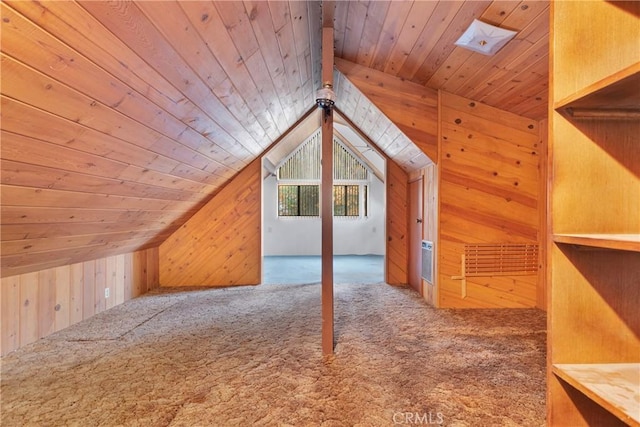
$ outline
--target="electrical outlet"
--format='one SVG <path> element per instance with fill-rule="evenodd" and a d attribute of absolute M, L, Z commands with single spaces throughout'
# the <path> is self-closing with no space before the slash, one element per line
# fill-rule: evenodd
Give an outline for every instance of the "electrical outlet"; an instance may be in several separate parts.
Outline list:
<path fill-rule="evenodd" d="M 110 290 L 109 288 L 105 288 L 105 298 L 109 298 L 110 294 Z"/>

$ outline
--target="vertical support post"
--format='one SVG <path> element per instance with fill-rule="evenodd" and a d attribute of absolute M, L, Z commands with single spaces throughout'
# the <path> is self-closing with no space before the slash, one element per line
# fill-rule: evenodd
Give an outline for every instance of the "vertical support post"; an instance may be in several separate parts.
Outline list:
<path fill-rule="evenodd" d="M 332 355 L 334 350 L 334 307 L 333 284 L 333 108 L 327 108 L 322 111 L 322 143 L 321 200 L 322 232 L 322 274 L 322 347 L 323 355 Z M 332 83 L 333 79 L 333 28 L 324 27 L 322 35 L 322 73 L 323 83 Z"/>
<path fill-rule="evenodd" d="M 334 344 L 334 325 L 333 268 L 333 147 L 333 110 L 327 110 L 323 113 L 322 136 L 322 178 L 321 182 L 322 230 L 322 341 L 323 355 L 333 354 Z"/>

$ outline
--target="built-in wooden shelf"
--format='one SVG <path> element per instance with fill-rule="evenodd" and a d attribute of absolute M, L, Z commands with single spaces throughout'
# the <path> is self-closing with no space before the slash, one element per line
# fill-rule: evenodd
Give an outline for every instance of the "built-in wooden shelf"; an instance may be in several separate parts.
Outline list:
<path fill-rule="evenodd" d="M 551 163 L 549 181 L 550 207 L 549 285 L 549 354 L 547 420 L 548 426 L 599 426 L 628 425 L 640 427 L 640 362 L 640 330 L 638 269 L 640 265 L 640 184 L 638 173 L 640 162 L 640 144 L 638 127 L 640 123 L 640 65 L 638 51 L 640 1 L 592 1 L 586 2 L 552 1 L 550 21 L 550 72 L 549 159 Z M 593 363 L 589 362 L 635 362 L 631 363 Z M 582 364 L 563 364 L 576 361 Z"/>
<path fill-rule="evenodd" d="M 640 426 L 640 363 L 614 363 L 612 364 L 556 364 L 551 368 L 554 374 L 584 394 L 624 422 L 632 426 Z"/>
<path fill-rule="evenodd" d="M 571 244 L 595 248 L 621 250 L 640 252 L 640 234 L 553 234 L 553 241 L 557 243 Z"/>
<path fill-rule="evenodd" d="M 582 118 L 587 119 L 595 118 L 612 119 L 640 119 L 640 63 L 633 65 L 584 88 L 555 104 L 556 110 L 576 119 Z"/>

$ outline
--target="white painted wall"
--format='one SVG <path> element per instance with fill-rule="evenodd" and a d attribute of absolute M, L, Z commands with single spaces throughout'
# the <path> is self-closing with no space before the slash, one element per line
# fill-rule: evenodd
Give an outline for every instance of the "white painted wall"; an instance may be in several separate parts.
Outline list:
<path fill-rule="evenodd" d="M 277 217 L 277 182 L 274 176 L 270 176 L 263 181 L 263 247 L 265 256 L 288 255 L 321 255 L 321 218 Z M 334 217 L 334 255 L 384 255 L 385 245 L 384 237 L 385 233 L 384 191 L 386 186 L 374 176 L 369 184 L 369 217 L 359 219 Z"/>

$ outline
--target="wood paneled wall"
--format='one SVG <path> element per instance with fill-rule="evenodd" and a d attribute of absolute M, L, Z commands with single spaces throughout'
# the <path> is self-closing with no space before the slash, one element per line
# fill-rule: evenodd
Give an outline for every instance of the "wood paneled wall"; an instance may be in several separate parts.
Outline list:
<path fill-rule="evenodd" d="M 437 144 L 438 96 L 437 91 L 425 87 L 336 57 L 336 67 L 342 74 L 396 126 L 429 157 L 432 162 L 437 161 L 438 142 Z M 346 112 L 353 115 L 352 120 L 361 127 L 363 131 L 367 132 L 368 128 L 374 128 L 377 122 L 368 127 L 366 120 L 358 120 L 358 114 L 367 114 L 362 108 L 352 113 L 343 103 L 348 101 L 349 93 L 339 92 L 340 108 L 344 108 Z M 387 145 L 384 141 L 379 141 L 374 134 L 369 136 L 384 150 Z M 395 159 L 399 153 L 391 151 L 386 153 Z"/>
<path fill-rule="evenodd" d="M 495 107 L 539 120 L 547 115 L 549 1 L 471 1 L 393 1 L 375 2 L 335 1 L 335 55 L 376 72 L 384 72 L 392 77 L 424 87 L 473 98 Z M 453 43 L 463 33 L 474 18 L 501 27 L 517 31 L 516 36 L 496 55 L 490 56 L 480 55 Z"/>
<path fill-rule="evenodd" d="M 392 161 L 387 161 L 386 212 L 386 266 L 385 279 L 388 284 L 395 285 L 408 284 L 408 197 L 409 193 L 408 188 L 408 175 L 402 168 Z"/>
<path fill-rule="evenodd" d="M 319 2 L 253 2 L 249 7 L 240 2 L 52 2 L 8 0 L 0 3 L 2 41 L 0 56 L 2 70 L 1 101 L 2 159 L 2 276 L 11 276 L 157 246 L 199 209 L 223 185 L 297 121 L 314 103 L 314 90 L 320 87 L 320 39 Z"/>
<path fill-rule="evenodd" d="M 194 106 L 85 9 L 74 2 L 5 2 L 0 5 L 2 32 L 2 84 L 0 97 L 2 112 L 2 256 L 2 277 L 10 276 L 158 246 L 187 217 L 196 212 L 215 189 L 244 166 L 252 156 L 234 159 L 203 136 L 204 130 L 191 128 L 202 116 L 194 116 Z M 132 13 L 138 8 L 129 3 L 126 8 Z M 154 48 L 140 54 L 152 55 Z"/>
<path fill-rule="evenodd" d="M 465 244 L 486 243 L 540 243 L 542 217 L 539 211 L 544 196 L 540 182 L 543 149 L 538 121 L 525 118 L 461 97 L 442 92 L 440 111 L 441 116 L 439 212 L 439 307 L 535 307 L 537 302 L 538 275 L 476 277 L 467 278 L 466 297 L 462 296 L 461 281 L 451 278 L 461 275 L 461 258 Z"/>
<path fill-rule="evenodd" d="M 506 276 L 469 279 L 467 294 L 462 297 L 461 282 L 450 278 L 461 275 L 461 258 L 465 244 L 484 243 L 537 243 L 544 250 L 543 233 L 539 231 L 545 228 L 544 202 L 546 181 L 542 179 L 545 167 L 539 159 L 544 159 L 545 148 L 539 122 L 441 91 L 439 96 L 434 90 L 337 58 L 336 65 L 341 74 L 372 102 L 437 165 L 429 165 L 420 171 L 425 178 L 425 210 L 424 239 L 435 241 L 437 281 L 436 287 L 425 287 L 425 297 L 431 304 L 441 307 L 544 307 L 544 275 Z M 388 220 L 390 224 L 406 211 L 406 206 L 393 199 L 401 190 L 406 198 L 406 188 L 388 186 Z M 400 271 L 399 266 L 406 264 L 407 256 L 398 254 L 395 247 L 387 249 L 389 271 Z M 394 277 L 394 283 L 406 283 L 406 275 Z M 397 223 L 387 228 L 390 233 L 397 232 Z M 388 246 L 398 235 L 388 234 Z"/>
<path fill-rule="evenodd" d="M 423 206 L 424 217 L 423 220 L 423 239 L 434 242 L 434 260 L 437 260 L 439 220 L 438 211 L 438 192 L 439 186 L 438 165 L 432 163 L 423 170 L 424 187 Z M 423 280 L 422 282 L 424 299 L 432 306 L 438 306 L 438 293 L 437 284 L 438 264 L 434 261 L 433 270 L 434 283 L 430 284 Z"/>
<path fill-rule="evenodd" d="M 98 313 L 141 295 L 158 286 L 158 248 L 124 254 L 2 278 L 0 293 L 1 325 L 0 353 L 4 355 L 16 349 L 90 317 Z M 108 287 L 110 296 L 105 299 L 105 291 Z"/>
<path fill-rule="evenodd" d="M 261 159 L 259 158 L 246 167 L 199 211 L 160 245 L 160 286 L 212 286 L 253 285 L 261 283 L 261 167 Z"/>

